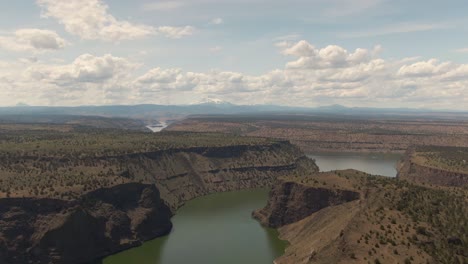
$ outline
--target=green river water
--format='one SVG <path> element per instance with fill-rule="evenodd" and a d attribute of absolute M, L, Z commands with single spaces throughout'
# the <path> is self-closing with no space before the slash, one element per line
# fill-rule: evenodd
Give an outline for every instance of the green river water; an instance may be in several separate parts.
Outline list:
<path fill-rule="evenodd" d="M 262 227 L 258 222 L 251 217 L 251 212 L 266 205 L 269 190 L 261 189 L 214 194 L 194 199 L 178 210 L 176 215 L 172 219 L 174 227 L 170 235 L 147 242 L 140 246 L 103 259 L 103 264 L 179 264 L 183 263 L 198 264 L 271 264 L 275 258 L 283 254 L 287 243 L 278 239 L 276 230 Z M 316 153 L 308 156 L 314 158 L 322 171 L 352 168 L 375 174 L 394 177 L 396 173 L 395 166 L 401 155 L 373 154 Z"/>
<path fill-rule="evenodd" d="M 268 195 L 268 189 L 248 190 L 214 194 L 197 198 L 186 203 L 172 219 L 174 227 L 170 235 L 147 242 L 140 246 L 109 257 L 103 260 L 103 264 L 177 264 L 181 263 L 202 264 L 218 263 L 222 264 L 257 263 L 272 263 L 274 259 L 282 254 L 287 244 L 277 238 L 277 230 L 263 227 L 250 216 L 252 211 L 265 206 Z"/>

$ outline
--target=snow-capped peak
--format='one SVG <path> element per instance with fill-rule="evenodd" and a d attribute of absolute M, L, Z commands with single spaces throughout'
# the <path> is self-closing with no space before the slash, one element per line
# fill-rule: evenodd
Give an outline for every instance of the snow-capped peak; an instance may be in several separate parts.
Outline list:
<path fill-rule="evenodd" d="M 196 103 L 194 103 L 194 105 L 201 104 L 207 104 L 224 105 L 228 105 L 232 104 L 228 102 L 217 98 L 213 98 L 207 97 L 208 98 L 204 98 Z"/>

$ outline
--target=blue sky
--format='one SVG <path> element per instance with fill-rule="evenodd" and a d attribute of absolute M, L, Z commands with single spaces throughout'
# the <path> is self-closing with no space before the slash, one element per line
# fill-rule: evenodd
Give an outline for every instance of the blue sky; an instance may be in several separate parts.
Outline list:
<path fill-rule="evenodd" d="M 114 0 L 21 0 L 0 2 L 0 105 L 14 105 L 19 102 L 35 105 L 132 104 L 146 103 L 167 104 L 188 104 L 206 97 L 213 97 L 241 104 L 255 104 L 270 103 L 285 105 L 315 106 L 339 103 L 348 106 L 417 107 L 468 110 L 468 19 L 465 14 L 468 7 L 467 1 L 333 0 L 301 0 L 279 1 L 253 0 L 187 0 L 165 1 L 143 0 L 130 1 Z"/>

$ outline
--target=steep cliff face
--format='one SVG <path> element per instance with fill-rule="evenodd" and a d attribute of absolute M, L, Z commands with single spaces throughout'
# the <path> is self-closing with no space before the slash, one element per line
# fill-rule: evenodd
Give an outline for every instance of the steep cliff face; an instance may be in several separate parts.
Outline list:
<path fill-rule="evenodd" d="M 393 178 L 376 176 L 353 170 L 323 172 L 306 176 L 288 177 L 280 178 L 271 190 L 268 206 L 253 213 L 265 226 L 277 227 L 281 238 L 290 242 L 284 254 L 275 260 L 275 264 L 290 264 L 370 263 L 466 263 L 468 259 L 465 248 L 467 244 L 464 229 L 468 207 L 466 189 L 429 188 Z"/>
<path fill-rule="evenodd" d="M 405 160 L 401 165 L 397 177 L 399 178 L 408 180 L 413 182 L 418 183 L 430 184 L 438 186 L 451 186 L 455 187 L 464 186 L 468 185 L 468 174 L 459 172 L 453 172 L 441 169 L 428 167 L 415 163 L 410 160 Z"/>
<path fill-rule="evenodd" d="M 253 188 L 270 187 L 278 177 L 289 175 L 317 172 L 318 168 L 314 162 L 308 158 L 296 147 L 285 141 L 281 141 L 270 144 L 260 145 L 247 145 L 220 147 L 177 149 L 172 150 L 131 155 L 119 158 L 118 162 L 125 165 L 127 169 L 124 175 L 133 180 L 139 180 L 156 184 L 161 193 L 161 197 L 175 210 L 187 201 L 199 196 L 211 193 Z"/>
<path fill-rule="evenodd" d="M 133 183 L 98 190 L 82 196 L 80 200 L 68 201 L 53 199 L 13 198 L 0 200 L 0 263 L 81 263 L 137 245 L 149 239 L 166 234 L 171 230 L 172 225 L 170 221 L 171 214 L 170 210 L 160 198 L 158 189 L 153 185 Z"/>
<path fill-rule="evenodd" d="M 52 172 L 42 177 L 53 177 L 63 171 L 86 177 L 84 172 L 101 171 L 96 179 L 104 179 L 104 181 L 95 180 L 88 183 L 86 187 L 78 185 L 56 187 L 69 192 L 73 191 L 77 199 L 51 199 L 60 197 L 61 193 L 41 193 L 39 198 L 10 198 L 0 199 L 0 263 L 80 263 L 104 256 L 138 245 L 142 242 L 168 233 L 171 228 L 170 216 L 186 201 L 209 193 L 271 186 L 278 177 L 319 171 L 317 166 L 296 147 L 285 141 L 271 141 L 263 144 L 232 145 L 213 147 L 172 148 L 163 150 L 135 153 L 121 153 L 115 156 L 79 157 L 72 159 L 49 157 L 42 162 L 56 165 Z M 108 182 L 112 178 L 118 185 L 103 188 L 100 184 Z M 24 158 L 27 162 L 35 157 Z M 89 188 L 95 189 L 89 193 Z"/>
<path fill-rule="evenodd" d="M 438 186 L 444 186 L 455 187 L 468 186 L 468 173 L 460 171 L 453 171 L 448 169 L 442 168 L 438 168 L 434 166 L 428 166 L 424 164 L 415 149 L 409 149 L 402 160 L 399 164 L 398 172 L 397 177 L 403 179 L 419 184 L 433 185 Z"/>
<path fill-rule="evenodd" d="M 296 182 L 281 181 L 281 179 L 273 188 L 270 194 L 270 198 L 266 207 L 254 212 L 253 216 L 258 219 L 261 223 L 267 226 L 276 228 L 299 221 L 324 208 L 341 204 L 359 199 L 360 193 L 348 190 L 324 188 L 307 186 Z"/>

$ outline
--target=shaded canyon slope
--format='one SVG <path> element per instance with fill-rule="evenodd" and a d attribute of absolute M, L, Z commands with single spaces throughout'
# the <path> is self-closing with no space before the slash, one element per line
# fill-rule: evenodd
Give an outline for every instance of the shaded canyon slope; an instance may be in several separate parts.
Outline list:
<path fill-rule="evenodd" d="M 278 177 L 303 174 L 318 171 L 317 166 L 296 147 L 285 141 L 217 134 L 167 133 L 155 134 L 124 131 L 114 132 L 96 130 L 91 133 L 46 131 L 40 130 L 21 136 L 9 131 L 3 133 L 0 148 L 0 156 L 3 161 L 0 165 L 0 263 L 84 263 L 138 245 L 145 241 L 168 233 L 171 228 L 170 217 L 184 202 L 199 196 L 215 192 L 264 187 L 270 187 Z"/>
<path fill-rule="evenodd" d="M 154 182 L 161 192 L 162 197 L 174 210 L 187 201 L 199 196 L 211 193 L 265 187 L 270 187 L 278 177 L 297 174 L 301 174 L 312 171 L 318 171 L 317 167 L 313 161 L 308 158 L 296 147 L 285 141 L 277 141 L 266 144 L 229 146 L 219 147 L 197 147 L 185 149 L 175 149 L 168 151 L 139 154 L 127 157 L 129 166 L 126 172 L 130 178 L 147 182 Z"/>
<path fill-rule="evenodd" d="M 160 198 L 157 188 L 153 185 L 134 183 L 129 183 L 101 189 L 85 194 L 77 200 L 71 201 L 43 198 L 8 198 L 0 199 L 0 263 L 82 263 L 134 246 L 140 245 L 144 241 L 166 234 L 171 230 L 172 225 L 170 221 L 172 214 L 169 208 Z"/>
<path fill-rule="evenodd" d="M 265 208 L 257 210 L 253 214 L 263 225 L 279 228 L 280 237 L 290 243 L 284 255 L 278 258 L 275 263 L 396 263 L 468 263 L 468 236 L 466 224 L 468 220 L 468 190 L 459 187 L 452 190 L 443 188 L 429 188 L 412 184 L 407 181 L 371 175 L 353 170 L 346 170 L 312 174 L 308 176 L 297 176 L 280 178 L 272 189 L 268 204 Z"/>
<path fill-rule="evenodd" d="M 399 164 L 399 171 L 397 177 L 419 184 L 430 186 L 435 186 L 458 187 L 468 186 L 468 148 L 454 147 L 419 146 L 410 148 L 406 153 L 405 156 Z"/>
<path fill-rule="evenodd" d="M 360 193 L 351 190 L 339 189 L 334 189 L 319 187 L 307 186 L 291 181 L 286 181 L 278 180 L 277 184 L 273 188 L 270 193 L 270 198 L 266 207 L 263 209 L 255 211 L 253 215 L 265 225 L 276 228 L 299 221 L 316 212 L 324 208 L 348 202 L 359 199 Z"/>

